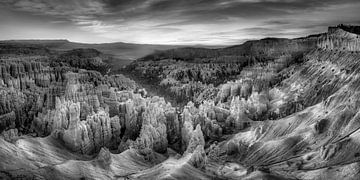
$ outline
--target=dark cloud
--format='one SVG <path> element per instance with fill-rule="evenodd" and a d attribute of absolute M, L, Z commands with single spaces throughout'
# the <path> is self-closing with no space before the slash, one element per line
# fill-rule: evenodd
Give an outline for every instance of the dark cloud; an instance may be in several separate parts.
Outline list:
<path fill-rule="evenodd" d="M 168 43 L 193 44 L 203 43 L 210 44 L 219 43 L 223 44 L 236 43 L 246 39 L 254 39 L 269 36 L 289 37 L 289 38 L 325 31 L 327 26 L 342 23 L 359 23 L 359 14 L 360 2 L 356 0 L 323 0 L 319 1 L 309 0 L 75 0 L 2 0 L 0 4 L 0 9 L 5 16 L 0 17 L 2 26 L 7 26 L 7 30 L 18 28 L 25 19 L 36 22 L 32 25 L 27 23 L 28 30 L 41 28 L 49 34 L 53 33 L 53 38 L 69 38 L 69 36 L 64 37 L 59 31 L 59 26 L 72 28 L 76 32 L 82 32 L 92 38 L 75 38 L 75 40 L 89 42 L 122 41 L 144 43 Z M 2 39 L 9 39 L 17 36 L 0 29 Z"/>
<path fill-rule="evenodd" d="M 265 20 L 264 25 L 287 25 L 291 24 L 291 21 L 287 20 L 268 20 L 270 21 L 266 21 Z"/>

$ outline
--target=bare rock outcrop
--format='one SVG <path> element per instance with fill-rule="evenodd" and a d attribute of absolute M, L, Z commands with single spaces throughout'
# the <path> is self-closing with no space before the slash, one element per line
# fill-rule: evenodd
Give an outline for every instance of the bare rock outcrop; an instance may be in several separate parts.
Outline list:
<path fill-rule="evenodd" d="M 3 139 L 9 142 L 16 140 L 19 136 L 18 130 L 16 129 L 10 129 L 6 131 L 3 131 L 0 135 Z"/>
<path fill-rule="evenodd" d="M 118 117 L 110 118 L 108 113 L 101 109 L 96 113 L 89 115 L 85 121 L 80 121 L 80 103 L 70 103 L 67 117 L 70 118 L 65 120 L 68 121 L 68 127 L 59 131 L 58 136 L 65 144 L 68 147 L 74 151 L 83 153 L 84 154 L 91 154 L 98 151 L 103 147 L 113 147 L 120 142 L 121 136 L 120 137 L 121 127 L 120 122 Z"/>
<path fill-rule="evenodd" d="M 348 26 L 344 26 L 340 25 L 336 27 L 329 27 L 328 32 L 319 39 L 318 43 L 318 47 L 325 49 L 334 50 L 359 51 L 360 51 L 360 44 L 359 31 L 355 29 L 357 28 L 358 30 L 358 26 L 352 26 L 354 27 Z"/>
<path fill-rule="evenodd" d="M 139 137 L 136 141 L 137 145 L 143 148 L 147 148 L 152 149 L 156 152 L 162 152 L 162 153 L 166 152 L 168 144 L 167 139 L 167 131 L 166 126 L 167 120 L 165 114 L 165 109 L 167 109 L 165 101 L 161 101 L 153 99 L 145 106 L 145 110 L 142 114 L 142 123 Z"/>
<path fill-rule="evenodd" d="M 292 179 L 359 179 L 360 143 L 360 85 L 360 69 L 357 37 L 359 29 L 355 27 L 340 26 L 335 28 L 329 28 L 329 33 L 294 39 L 282 39 L 268 38 L 257 41 L 250 41 L 240 46 L 212 50 L 192 48 L 185 48 L 158 53 L 133 63 L 131 68 L 144 80 L 152 79 L 154 87 L 169 93 L 175 101 L 180 99 L 185 102 L 172 104 L 159 97 L 138 88 L 135 82 L 121 75 L 107 76 L 95 71 L 66 66 L 67 59 L 62 67 L 50 63 L 50 59 L 15 60 L 10 58 L 0 60 L 0 158 L 0 177 L 10 178 L 47 179 L 52 177 L 82 179 L 113 179 L 117 178 L 150 179 Z M 82 66 L 100 63 L 99 59 L 90 59 L 80 62 L 67 62 Z"/>

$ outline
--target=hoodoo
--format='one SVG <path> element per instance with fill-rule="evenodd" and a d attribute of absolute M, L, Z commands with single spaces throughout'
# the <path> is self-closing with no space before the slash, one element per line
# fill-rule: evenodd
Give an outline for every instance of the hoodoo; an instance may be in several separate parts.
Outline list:
<path fill-rule="evenodd" d="M 0 178 L 7 179 L 359 179 L 360 159 L 360 63 L 360 30 L 359 26 L 341 25 L 329 28 L 327 33 L 294 39 L 283 39 L 271 38 L 249 41 L 237 46 L 214 49 L 184 47 L 155 52 L 133 62 L 120 71 L 125 75 L 105 73 L 112 67 L 111 57 L 93 49 L 76 49 L 68 51 L 51 50 L 35 44 L 31 49 L 8 42 L 1 43 L 0 74 Z"/>

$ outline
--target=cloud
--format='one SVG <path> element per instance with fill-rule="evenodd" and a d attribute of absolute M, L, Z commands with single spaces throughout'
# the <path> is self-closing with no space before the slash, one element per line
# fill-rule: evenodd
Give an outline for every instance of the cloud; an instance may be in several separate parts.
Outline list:
<path fill-rule="evenodd" d="M 13 8 L 19 10 L 31 12 L 48 15 L 59 16 L 65 16 L 86 15 L 95 15 L 104 13 L 103 4 L 100 2 L 93 0 L 79 0 L 75 1 L 67 0 L 62 1 L 52 0 L 13 0 L 12 3 Z"/>
<path fill-rule="evenodd" d="M 35 19 L 41 19 L 49 24 L 43 28 L 56 28 L 60 25 L 65 25 L 81 31 L 88 32 L 90 37 L 94 35 L 105 40 L 145 43 L 178 43 L 183 44 L 196 43 L 205 43 L 209 44 L 216 43 L 225 44 L 241 42 L 246 39 L 254 39 L 269 36 L 275 36 L 292 38 L 326 30 L 327 26 L 339 23 L 358 23 L 358 11 L 360 4 L 357 0 L 324 0 L 318 1 L 306 0 L 188 0 L 77 0 L 5 0 L 0 2 L 0 6 L 14 16 L 3 20 L 8 22 L 13 21 L 16 17 L 20 18 L 20 15 L 25 14 Z M 90 42 L 94 37 L 82 41 Z"/>

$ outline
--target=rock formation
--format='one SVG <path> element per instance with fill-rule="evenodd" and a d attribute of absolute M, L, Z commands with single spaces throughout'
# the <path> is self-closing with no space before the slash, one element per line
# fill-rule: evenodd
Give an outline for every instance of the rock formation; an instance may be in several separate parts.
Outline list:
<path fill-rule="evenodd" d="M 269 38 L 257 41 L 249 41 L 242 45 L 219 49 L 182 48 L 155 53 L 133 63 L 124 71 L 134 70 L 132 76 L 144 80 L 151 80 L 155 83 L 142 85 L 160 90 L 146 89 L 122 75 L 104 75 L 97 71 L 108 65 L 94 57 L 101 56 L 97 50 L 75 50 L 67 52 L 60 60 L 40 50 L 27 54 L 28 48 L 19 49 L 7 47 L 2 52 L 24 52 L 25 56 L 0 56 L 0 166 L 0 178 L 9 179 L 23 178 L 30 179 L 257 179 L 359 179 L 359 120 L 360 74 L 358 38 L 359 28 L 345 25 L 329 28 L 328 33 L 296 39 L 281 39 Z M 166 92 L 165 98 L 154 96 L 154 92 Z M 80 69 L 90 65 L 89 69 Z"/>
<path fill-rule="evenodd" d="M 356 51 L 360 51 L 360 33 L 357 26 L 350 28 L 346 26 L 340 26 L 342 25 L 335 27 L 329 27 L 328 31 L 329 32 L 325 34 L 319 39 L 318 46 L 319 47 L 324 49 L 337 50 Z"/>

